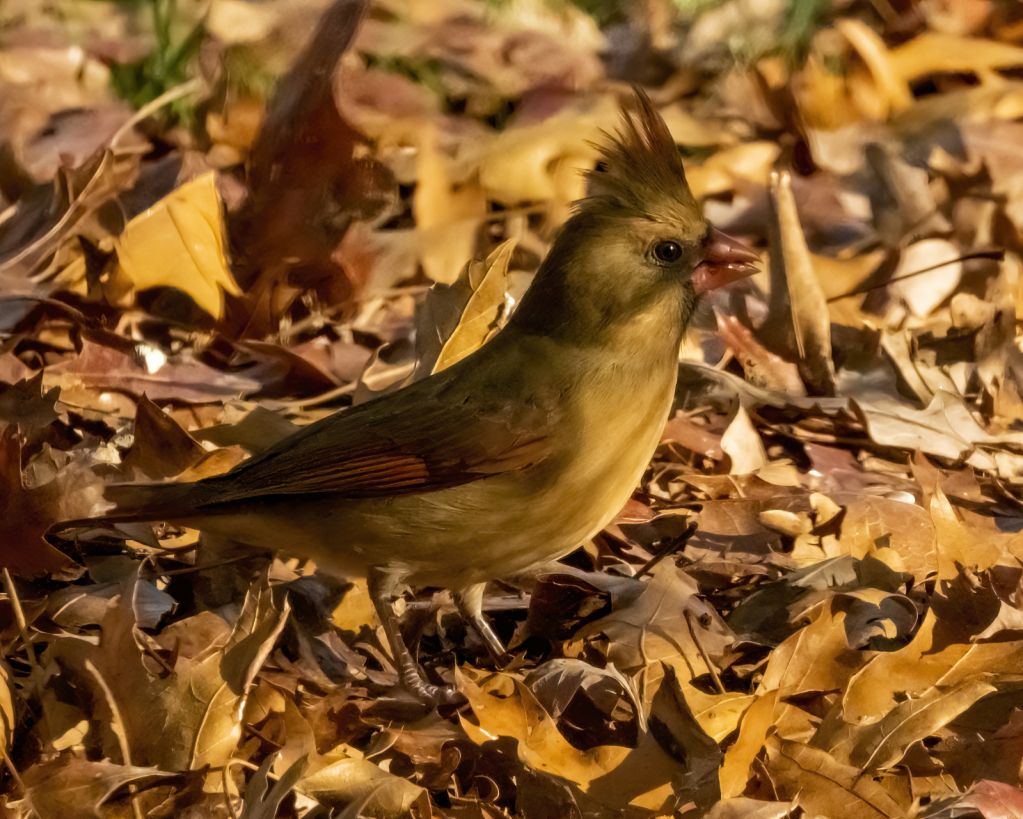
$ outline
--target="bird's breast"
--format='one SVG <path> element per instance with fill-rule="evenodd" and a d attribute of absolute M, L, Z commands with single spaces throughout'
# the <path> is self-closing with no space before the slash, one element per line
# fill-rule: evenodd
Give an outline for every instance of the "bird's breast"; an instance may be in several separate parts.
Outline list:
<path fill-rule="evenodd" d="M 516 370 L 503 373 L 504 384 L 517 381 L 529 392 L 501 394 L 501 400 L 551 405 L 556 419 L 550 430 L 550 455 L 531 466 L 483 476 L 477 480 L 439 490 L 375 498 L 326 502 L 297 526 L 306 537 L 297 551 L 314 557 L 324 569 L 340 574 L 361 573 L 366 566 L 387 564 L 403 572 L 410 583 L 423 586 L 461 587 L 518 572 L 567 554 L 598 532 L 618 513 L 636 487 L 656 447 L 673 398 L 677 366 L 674 354 L 652 363 L 633 356 L 625 360 L 581 350 L 574 359 L 554 349 L 545 364 L 546 384 Z"/>
<path fill-rule="evenodd" d="M 657 446 L 673 398 L 677 366 L 673 360 L 654 368 L 611 366 L 589 374 L 567 392 L 555 450 L 546 460 L 524 470 L 490 477 L 467 486 L 422 495 L 416 499 L 418 520 L 427 526 L 457 520 L 461 524 L 442 538 L 423 538 L 408 565 L 413 583 L 457 587 L 522 571 L 570 552 L 597 533 L 613 519 L 634 491 Z M 436 542 L 437 548 L 421 548 L 425 542 Z"/>

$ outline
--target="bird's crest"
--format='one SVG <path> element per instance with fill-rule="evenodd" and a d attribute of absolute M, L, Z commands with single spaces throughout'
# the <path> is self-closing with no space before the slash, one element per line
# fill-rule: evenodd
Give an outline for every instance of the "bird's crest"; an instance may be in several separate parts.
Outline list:
<path fill-rule="evenodd" d="M 605 212 L 609 209 L 630 211 L 641 217 L 663 219 L 666 214 L 684 218 L 699 209 L 686 180 L 683 165 L 676 144 L 665 123 L 644 91 L 636 89 L 636 93 L 621 104 L 622 125 L 615 135 L 602 132 L 608 144 L 595 145 L 602 155 L 595 168 L 586 174 L 589 196 L 578 204 L 580 212 Z"/>

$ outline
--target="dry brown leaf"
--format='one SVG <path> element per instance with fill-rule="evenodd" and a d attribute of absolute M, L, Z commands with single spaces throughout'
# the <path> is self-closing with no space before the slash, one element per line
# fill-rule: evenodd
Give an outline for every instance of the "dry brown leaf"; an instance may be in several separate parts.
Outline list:
<path fill-rule="evenodd" d="M 874 251 L 848 259 L 812 254 L 812 265 L 825 298 L 829 300 L 840 297 L 855 290 L 866 282 L 868 278 L 881 264 L 888 255 L 882 248 Z M 836 309 L 830 305 L 829 310 Z"/>
<path fill-rule="evenodd" d="M 706 815 L 704 819 L 783 819 L 789 815 L 795 806 L 790 802 L 780 801 L 767 801 L 742 797 L 721 799 Z"/>
<path fill-rule="evenodd" d="M 707 810 L 721 799 L 721 795 L 717 772 L 723 756 L 718 744 L 705 732 L 694 716 L 676 675 L 671 666 L 665 666 L 663 680 L 653 700 L 650 717 L 650 730 L 664 751 L 682 763 L 682 774 L 674 781 L 675 795 L 680 804 L 694 803 L 699 810 Z"/>
<path fill-rule="evenodd" d="M 201 403 L 228 400 L 257 391 L 260 383 L 243 376 L 216 370 L 185 355 L 169 360 L 162 353 L 145 345 L 136 348 L 137 355 L 85 340 L 79 356 L 46 369 L 43 382 L 48 387 L 61 386 L 65 399 L 80 405 L 88 398 L 82 393 L 113 390 L 141 396 L 144 392 L 152 401 L 179 401 Z"/>
<path fill-rule="evenodd" d="M 1023 790 L 1005 783 L 987 780 L 982 780 L 969 788 L 971 789 L 951 806 L 948 814 L 942 813 L 936 814 L 938 819 L 946 819 L 946 814 L 950 819 L 957 815 L 961 815 L 960 810 L 977 810 L 984 819 L 1023 819 Z"/>
<path fill-rule="evenodd" d="M 417 803 L 422 811 L 424 804 L 423 800 L 428 798 L 424 789 L 385 770 L 365 759 L 342 759 L 316 771 L 301 777 L 296 785 L 297 790 L 330 807 L 344 808 L 353 804 L 361 804 L 366 813 L 380 819 L 398 819 L 409 815 L 410 810 Z"/>
<path fill-rule="evenodd" d="M 766 349 L 755 337 L 752 331 L 748 328 L 734 315 L 726 316 L 715 310 L 719 334 L 742 366 L 744 377 L 751 383 L 763 388 L 801 397 L 806 397 L 806 389 L 800 376 L 797 365 Z"/>
<path fill-rule="evenodd" d="M 82 574 L 79 566 L 44 540 L 43 535 L 58 521 L 86 517 L 94 504 L 101 499 L 100 480 L 78 462 L 71 462 L 50 481 L 30 489 L 24 486 L 21 464 L 21 445 L 12 427 L 7 427 L 0 436 L 0 564 L 14 574 L 28 578 L 48 574 L 56 578 L 72 579 Z"/>
<path fill-rule="evenodd" d="M 891 292 L 901 297 L 914 315 L 920 318 L 926 317 L 957 289 L 963 272 L 963 264 L 959 259 L 962 254 L 959 248 L 951 242 L 943 239 L 928 239 L 911 244 L 905 250 L 892 277 Z M 932 267 L 936 268 L 924 274 L 902 279 L 907 274 L 925 270 Z"/>
<path fill-rule="evenodd" d="M 958 624 L 947 624 L 939 620 L 931 609 L 925 616 L 922 625 L 909 645 L 897 651 L 877 654 L 851 678 L 843 696 L 844 720 L 853 724 L 873 724 L 884 718 L 898 703 L 901 696 L 922 697 L 936 687 L 947 688 L 984 674 L 989 682 L 997 683 L 1002 675 L 1018 676 L 1019 663 L 1023 660 L 1023 641 L 1016 640 L 996 643 L 972 644 L 966 641 L 970 635 Z"/>
<path fill-rule="evenodd" d="M 568 204 L 585 194 L 584 181 L 579 171 L 589 169 L 596 158 L 596 150 L 585 141 L 599 139 L 599 129 L 615 123 L 614 102 L 609 96 L 603 96 L 586 110 L 564 110 L 540 123 L 510 128 L 501 133 L 487 148 L 479 167 L 480 182 L 488 198 L 506 205 L 515 205 L 527 202 L 549 202 L 564 209 Z"/>
<path fill-rule="evenodd" d="M 783 172 L 773 176 L 771 188 L 778 229 L 780 271 L 772 272 L 772 286 L 778 285 L 783 278 L 786 287 L 801 375 L 812 395 L 834 396 L 835 374 L 831 348 L 831 331 L 830 314 L 805 239 L 792 193 L 790 173 Z"/>
<path fill-rule="evenodd" d="M 589 639 L 608 639 L 607 657 L 619 670 L 628 673 L 665 661 L 675 665 L 676 659 L 693 671 L 684 671 L 685 679 L 707 673 L 707 666 L 690 633 L 689 611 L 704 648 L 712 656 L 720 654 L 731 639 L 730 632 L 713 610 L 695 598 L 697 584 L 669 560 L 664 560 L 653 569 L 651 579 L 638 597 L 628 605 L 584 626 L 575 633 L 572 644 L 581 646 Z M 700 624 L 700 618 L 706 616 L 707 627 Z"/>
<path fill-rule="evenodd" d="M 934 527 L 931 517 L 925 509 L 908 499 L 883 498 L 871 495 L 847 495 L 835 494 L 834 499 L 847 510 L 842 522 L 841 542 L 853 557 L 862 558 L 870 554 L 878 555 L 882 544 L 897 554 L 901 570 L 911 573 L 919 583 L 937 569 Z"/>
<path fill-rule="evenodd" d="M 773 779 L 781 788 L 782 792 L 813 815 L 828 816 L 840 816 L 844 819 L 901 819 L 907 814 L 879 784 L 870 778 L 861 776 L 859 769 L 839 763 L 825 751 L 796 742 L 771 738 L 768 742 L 768 767 Z"/>
<path fill-rule="evenodd" d="M 910 635 L 917 622 L 918 616 L 916 607 L 911 599 L 903 595 L 875 588 L 862 588 L 843 592 L 837 595 L 840 603 L 847 607 L 845 625 L 847 642 L 851 648 L 890 647 L 893 641 L 905 639 Z"/>
<path fill-rule="evenodd" d="M 174 419 L 162 411 L 143 394 L 138 403 L 135 417 L 134 440 L 124 458 L 123 463 L 127 475 L 132 476 L 135 470 L 141 473 L 141 477 L 156 480 L 174 477 L 197 464 L 207 453 Z"/>
<path fill-rule="evenodd" d="M 984 76 L 987 72 L 1023 65 L 1023 48 L 996 40 L 956 36 L 934 32 L 927 32 L 888 52 L 887 59 L 893 71 L 906 82 L 928 74 L 940 72 L 976 72 Z"/>
<path fill-rule="evenodd" d="M 120 790 L 132 785 L 152 785 L 175 775 L 152 767 L 127 766 L 115 764 L 109 760 L 88 761 L 71 757 L 65 757 L 36 765 L 24 772 L 23 776 L 27 789 L 26 798 L 34 813 L 41 819 L 95 819 L 111 815 L 103 806 Z"/>
<path fill-rule="evenodd" d="M 1011 557 L 985 533 L 972 531 L 960 520 L 941 487 L 937 486 L 931 498 L 930 512 L 936 535 L 938 563 L 938 577 L 942 579 L 954 579 L 959 575 L 961 566 L 985 570 L 994 566 L 1002 559 Z M 1023 540 L 1009 536 L 1012 540 Z"/>
<path fill-rule="evenodd" d="M 868 772 L 892 767 L 902 759 L 911 744 L 933 734 L 983 697 L 996 691 L 995 687 L 979 679 L 968 679 L 950 688 L 934 687 L 920 697 L 901 702 L 881 720 L 859 734 L 849 752 L 850 763 Z"/>
<path fill-rule="evenodd" d="M 179 653 L 171 674 L 161 678 L 151 676 L 135 638 L 136 618 L 132 607 L 135 583 L 126 582 L 119 605 L 110 609 L 102 625 L 102 640 L 97 650 L 72 642 L 61 644 L 59 653 L 71 667 L 82 669 L 90 659 L 104 680 L 122 719 L 133 762 L 150 763 L 163 770 L 178 771 L 225 764 L 234 751 L 241 736 L 241 716 L 250 685 L 285 624 L 290 607 L 275 608 L 269 588 L 254 585 L 226 642 L 204 646 L 194 658 Z M 96 712 L 93 716 L 104 724 L 104 745 L 108 756 L 118 757 L 121 750 L 110 729 L 111 704 L 92 676 L 84 677 L 95 690 Z"/>
<path fill-rule="evenodd" d="M 879 118 L 884 118 L 891 112 L 898 112 L 910 107 L 913 98 L 906 77 L 894 67 L 891 56 L 882 38 L 865 23 L 859 20 L 845 18 L 836 21 L 836 27 L 856 51 L 867 67 L 873 82 L 879 105 L 875 112 L 865 111 L 868 115 L 873 112 Z"/>
<path fill-rule="evenodd" d="M 759 434 L 745 409 L 739 405 L 733 418 L 721 438 L 721 450 L 730 457 L 731 464 L 729 472 L 734 475 L 745 475 L 757 472 L 767 465 L 767 456 Z"/>
<path fill-rule="evenodd" d="M 768 186 L 771 170 L 780 153 L 779 147 L 775 142 L 760 141 L 745 143 L 718 151 L 701 164 L 686 168 L 687 180 L 695 196 L 699 199 L 709 196 L 731 193 L 737 190 L 764 189 Z"/>
<path fill-rule="evenodd" d="M 692 451 L 703 455 L 714 460 L 721 460 L 724 455 L 720 445 L 722 435 L 711 431 L 705 426 L 698 425 L 689 416 L 679 411 L 675 416 L 668 421 L 662 434 L 661 444 L 674 443 Z"/>
<path fill-rule="evenodd" d="M 784 696 L 802 693 L 842 690 L 863 659 L 860 652 L 850 649 L 847 642 L 845 621 L 847 614 L 837 600 L 825 605 L 810 625 L 801 629 L 783 642 L 771 655 L 761 683 L 761 691 L 780 690 Z"/>

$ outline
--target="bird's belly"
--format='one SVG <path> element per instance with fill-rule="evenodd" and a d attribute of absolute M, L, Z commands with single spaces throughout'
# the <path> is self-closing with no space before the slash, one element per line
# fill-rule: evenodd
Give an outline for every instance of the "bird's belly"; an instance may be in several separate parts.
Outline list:
<path fill-rule="evenodd" d="M 385 565 L 401 570 L 412 585 L 459 587 L 519 572 L 567 554 L 601 530 L 620 510 L 638 484 L 660 437 L 674 391 L 674 378 L 663 378 L 628 384 L 616 390 L 595 388 L 578 402 L 577 436 L 548 458 L 526 469 L 491 475 L 466 484 L 435 491 L 368 499 L 348 499 L 325 495 L 322 499 L 270 497 L 258 508 L 248 505 L 245 515 L 219 515 L 206 518 L 200 526 L 247 543 L 314 559 L 323 570 L 342 576 L 363 576 L 371 565 Z"/>
<path fill-rule="evenodd" d="M 327 571 L 336 560 L 338 572 L 355 557 L 368 563 L 401 566 L 413 585 L 458 587 L 516 573 L 567 554 L 601 530 L 620 510 L 635 489 L 659 441 L 674 389 L 674 380 L 662 379 L 659 384 L 650 384 L 648 395 L 629 395 L 637 410 L 624 414 L 617 412 L 618 424 L 600 423 L 599 412 L 615 411 L 604 402 L 585 402 L 597 423 L 581 427 L 598 431 L 582 435 L 579 442 L 530 469 L 490 476 L 468 484 L 439 491 L 340 505 L 325 519 L 324 538 L 337 544 L 316 558 Z"/>

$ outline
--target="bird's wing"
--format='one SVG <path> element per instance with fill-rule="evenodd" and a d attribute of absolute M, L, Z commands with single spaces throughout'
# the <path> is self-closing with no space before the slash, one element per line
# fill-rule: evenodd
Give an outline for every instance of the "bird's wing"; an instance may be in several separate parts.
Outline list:
<path fill-rule="evenodd" d="M 326 493 L 355 498 L 385 496 L 426 491 L 464 484 L 488 475 L 525 468 L 546 458 L 551 452 L 551 431 L 556 422 L 554 411 L 529 401 L 483 404 L 478 400 L 464 400 L 425 381 L 394 394 L 331 416 L 291 436 L 259 456 L 224 475 L 202 481 L 197 500 L 200 506 L 271 496 Z"/>

